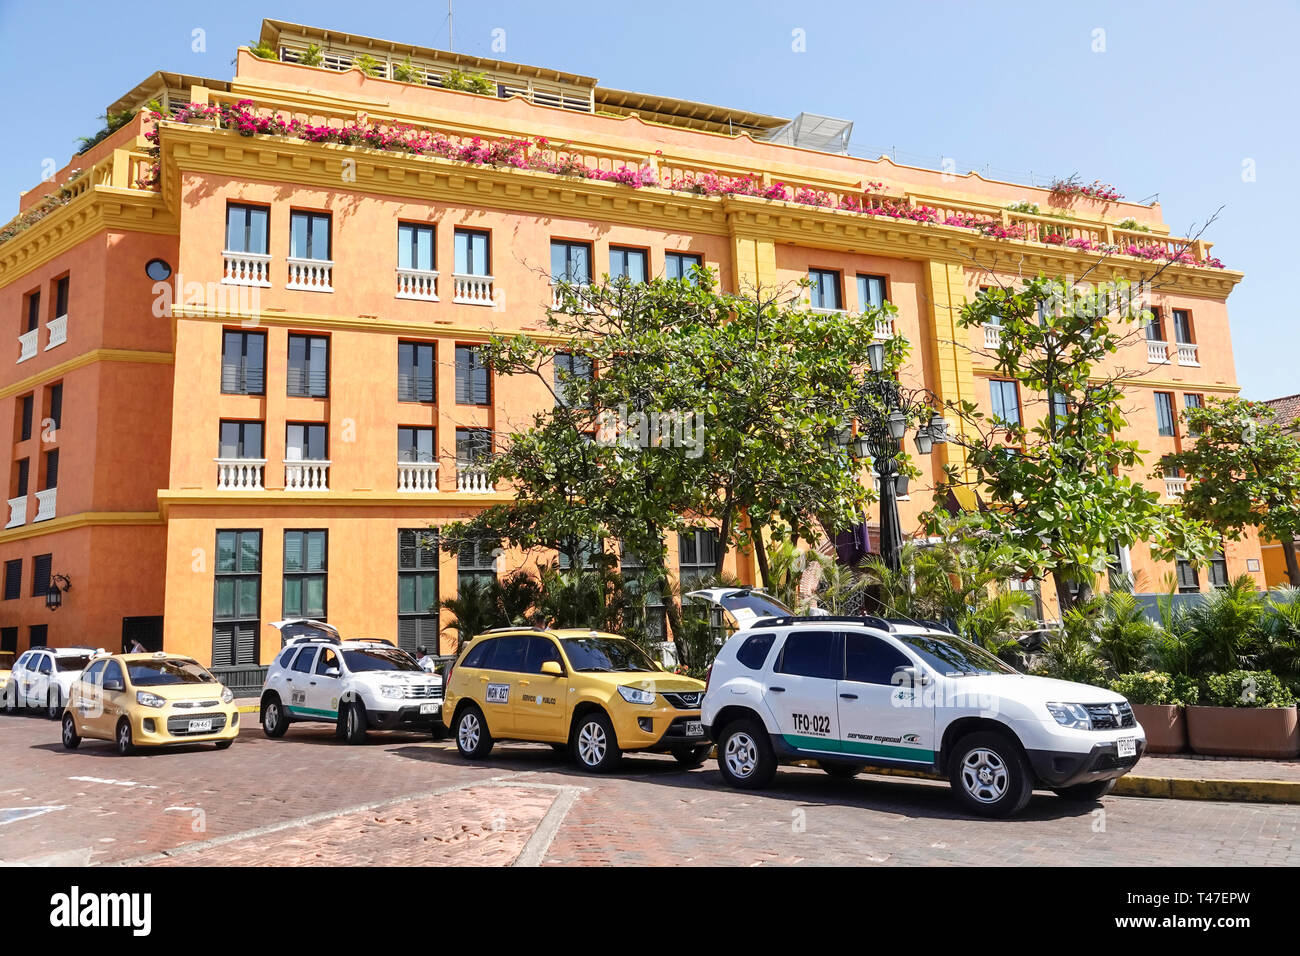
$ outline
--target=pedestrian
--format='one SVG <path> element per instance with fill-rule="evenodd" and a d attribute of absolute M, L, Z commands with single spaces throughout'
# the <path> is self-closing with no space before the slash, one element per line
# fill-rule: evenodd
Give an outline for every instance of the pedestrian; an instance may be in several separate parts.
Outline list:
<path fill-rule="evenodd" d="M 416 655 L 419 666 L 426 672 L 434 672 L 436 667 L 436 661 L 429 654 L 426 646 L 418 646 Z"/>
<path fill-rule="evenodd" d="M 131 644 L 130 653 L 145 653 L 146 649 L 145 648 L 138 639 L 134 639 Z"/>

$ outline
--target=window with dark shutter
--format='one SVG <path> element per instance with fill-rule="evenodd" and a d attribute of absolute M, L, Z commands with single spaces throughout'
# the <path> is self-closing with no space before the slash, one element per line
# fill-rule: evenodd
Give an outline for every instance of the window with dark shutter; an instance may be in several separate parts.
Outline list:
<path fill-rule="evenodd" d="M 329 337 L 291 334 L 288 338 L 288 364 L 286 372 L 286 390 L 290 397 L 328 397 Z"/>
<path fill-rule="evenodd" d="M 496 554 L 497 544 L 488 538 L 476 537 L 467 537 L 460 545 L 457 556 L 458 566 L 458 587 L 471 580 L 490 581 L 496 577 Z"/>
<path fill-rule="evenodd" d="M 4 562 L 4 600 L 13 600 L 21 597 L 22 559 L 15 559 Z"/>
<path fill-rule="evenodd" d="M 43 490 L 54 489 L 58 487 L 59 450 L 55 449 L 46 453 L 45 460 L 45 478 Z"/>
<path fill-rule="evenodd" d="M 398 642 L 400 647 L 412 652 L 420 645 L 435 651 L 439 647 L 438 536 L 436 529 L 400 529 L 398 533 L 399 558 L 398 581 Z"/>
<path fill-rule="evenodd" d="M 218 530 L 216 536 L 216 558 L 214 579 L 213 641 L 212 661 L 214 666 L 258 664 L 258 632 L 260 624 L 261 558 L 261 532 L 257 530 Z"/>
<path fill-rule="evenodd" d="M 69 276 L 63 276 L 56 281 L 55 288 L 55 319 L 67 315 L 69 303 L 70 281 Z"/>
<path fill-rule="evenodd" d="M 33 562 L 32 596 L 44 596 L 50 589 L 52 566 L 52 554 L 36 555 Z"/>
<path fill-rule="evenodd" d="M 40 291 L 35 291 L 27 295 L 26 333 L 32 331 L 39 327 L 40 309 Z"/>
<path fill-rule="evenodd" d="M 20 441 L 24 441 L 29 440 L 32 436 L 34 409 L 34 394 L 29 394 L 21 398 Z"/>
<path fill-rule="evenodd" d="M 226 330 L 223 335 L 221 391 L 227 394 L 263 394 L 265 390 L 265 333 L 242 332 Z"/>
<path fill-rule="evenodd" d="M 284 536 L 283 567 L 283 598 L 282 615 L 285 619 L 298 617 L 326 621 L 327 607 L 327 555 L 328 547 L 327 532 L 323 530 L 298 531 L 286 530 Z"/>
<path fill-rule="evenodd" d="M 14 626 L 0 628 L 0 652 L 7 652 L 11 655 L 17 654 L 18 631 L 18 627 Z"/>
<path fill-rule="evenodd" d="M 16 461 L 15 490 L 16 492 L 14 497 L 24 497 L 28 494 L 29 474 L 30 464 L 29 459 L 24 458 Z"/>
<path fill-rule="evenodd" d="M 398 400 L 402 402 L 422 402 L 431 403 L 435 401 L 435 346 L 429 343 L 399 342 L 398 366 Z M 458 396 L 460 390 L 458 373 Z"/>
<path fill-rule="evenodd" d="M 33 648 L 48 646 L 48 625 L 41 624 L 29 627 L 29 646 Z"/>
<path fill-rule="evenodd" d="M 52 428 L 57 431 L 61 426 L 63 386 L 61 382 L 48 387 L 48 406 L 49 412 L 48 416 L 52 423 Z"/>
<path fill-rule="evenodd" d="M 715 573 L 718 542 L 716 530 L 706 528 L 682 532 L 679 536 L 679 580 L 684 585 Z"/>
<path fill-rule="evenodd" d="M 461 404 L 485 406 L 490 404 L 490 389 L 489 370 L 482 358 L 481 351 L 478 347 L 457 345 L 455 349 L 456 373 L 456 403 Z"/>

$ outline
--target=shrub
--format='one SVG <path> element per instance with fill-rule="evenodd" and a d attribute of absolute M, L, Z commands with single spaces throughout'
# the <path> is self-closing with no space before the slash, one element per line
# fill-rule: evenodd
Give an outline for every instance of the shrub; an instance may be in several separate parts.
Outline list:
<path fill-rule="evenodd" d="M 1173 695 L 1169 703 L 1184 706 L 1193 706 L 1197 704 L 1200 696 L 1199 683 L 1188 675 L 1171 675 Z"/>
<path fill-rule="evenodd" d="M 1140 705 L 1168 705 L 1174 703 L 1174 682 L 1170 675 L 1155 671 L 1123 673 L 1111 681 L 1110 688 L 1125 697 L 1130 703 Z"/>
<path fill-rule="evenodd" d="M 393 70 L 393 79 L 404 82 L 411 83 L 420 83 L 424 81 L 419 70 L 414 65 L 409 56 L 401 63 L 394 65 Z"/>
<path fill-rule="evenodd" d="M 322 65 L 323 61 L 323 53 L 322 49 L 319 45 L 312 43 L 306 49 L 300 56 L 298 62 L 303 65 L 317 67 Z"/>
<path fill-rule="evenodd" d="M 262 41 L 248 43 L 248 49 L 253 55 L 263 59 L 278 60 L 279 56 L 277 49 L 269 44 Z"/>
<path fill-rule="evenodd" d="M 1206 680 L 1208 704 L 1212 706 L 1231 707 L 1288 707 L 1295 704 L 1295 697 L 1272 672 L 1266 671 L 1235 670 L 1226 673 L 1210 675 Z"/>
<path fill-rule="evenodd" d="M 379 77 L 381 74 L 382 65 L 377 59 L 370 55 L 364 53 L 355 57 L 352 62 L 352 66 L 360 71 L 365 75 L 369 77 Z"/>
<path fill-rule="evenodd" d="M 497 91 L 496 85 L 486 74 L 463 71 L 456 69 L 452 69 L 442 78 L 442 85 L 445 89 L 462 91 L 485 95 L 495 96 Z"/>

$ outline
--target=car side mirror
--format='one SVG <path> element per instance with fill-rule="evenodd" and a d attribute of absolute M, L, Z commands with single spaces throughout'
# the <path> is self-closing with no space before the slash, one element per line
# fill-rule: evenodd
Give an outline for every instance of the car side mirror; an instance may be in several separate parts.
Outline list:
<path fill-rule="evenodd" d="M 925 672 L 914 666 L 901 666 L 894 669 L 892 683 L 898 686 L 924 686 L 930 683 L 930 679 Z"/>
<path fill-rule="evenodd" d="M 111 679 L 103 682 L 102 686 L 105 691 L 118 692 L 122 692 L 124 688 L 123 682 L 115 679 Z"/>
<path fill-rule="evenodd" d="M 339 677 L 340 673 L 339 668 L 335 666 L 331 666 L 326 668 L 324 676 L 334 678 Z"/>
<path fill-rule="evenodd" d="M 558 676 L 563 676 L 563 670 L 559 662 L 551 660 L 542 662 L 540 673 L 547 675 Z"/>

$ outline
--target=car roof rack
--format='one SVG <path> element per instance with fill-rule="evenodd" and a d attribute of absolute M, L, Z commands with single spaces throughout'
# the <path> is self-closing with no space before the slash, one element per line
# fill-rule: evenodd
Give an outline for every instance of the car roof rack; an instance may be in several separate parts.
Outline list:
<path fill-rule="evenodd" d="M 876 628 L 889 632 L 894 630 L 890 621 L 882 617 L 865 615 L 853 616 L 837 616 L 831 615 L 817 616 L 800 615 L 761 619 L 750 625 L 750 629 L 807 624 L 852 623 Z"/>
<path fill-rule="evenodd" d="M 302 643 L 320 643 L 325 644 L 338 645 L 342 643 L 342 639 L 329 634 L 305 634 L 289 637 L 285 642 L 285 646 Z"/>
<path fill-rule="evenodd" d="M 891 624 L 895 624 L 927 628 L 940 631 L 955 636 L 959 636 L 949 625 L 937 620 L 905 618 L 906 617 L 892 617 L 885 620 Z"/>
<path fill-rule="evenodd" d="M 548 629 L 532 625 L 518 625 L 516 626 L 506 626 L 491 628 L 481 631 L 479 636 L 489 634 L 515 632 L 522 632 L 547 633 Z"/>

